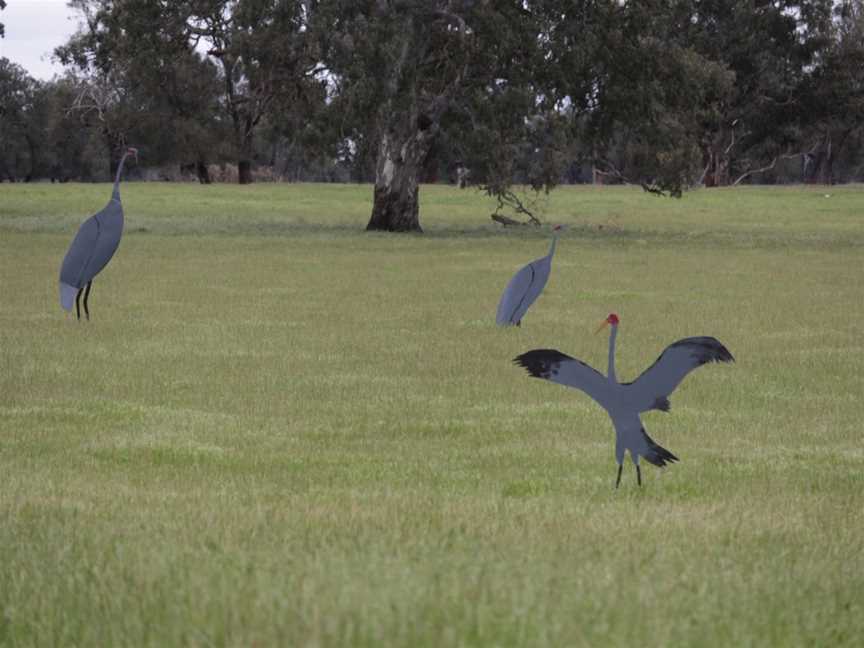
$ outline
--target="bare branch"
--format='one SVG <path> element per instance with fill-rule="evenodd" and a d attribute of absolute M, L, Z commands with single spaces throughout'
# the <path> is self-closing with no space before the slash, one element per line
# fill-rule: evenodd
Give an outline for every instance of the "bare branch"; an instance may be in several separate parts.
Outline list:
<path fill-rule="evenodd" d="M 617 179 L 626 185 L 637 184 L 646 192 L 661 196 L 667 196 L 666 192 L 653 182 L 647 182 L 641 181 L 637 183 L 633 182 L 608 160 L 602 160 L 601 163 L 609 167 L 610 171 L 606 171 L 595 166 L 595 171 L 598 175 L 609 176 Z"/>
<path fill-rule="evenodd" d="M 539 227 L 542 223 L 534 214 L 520 199 L 512 190 L 508 189 L 501 191 L 496 191 L 492 188 L 487 186 L 485 189 L 488 193 L 494 194 L 498 202 L 495 212 L 490 216 L 492 219 L 505 225 L 514 224 L 531 224 Z M 529 219 L 529 223 L 521 223 L 500 215 L 499 212 L 506 207 L 512 208 L 515 213 L 524 215 Z M 505 224 L 504 220 L 508 220 Z"/>
<path fill-rule="evenodd" d="M 731 131 L 731 139 L 729 144 L 724 151 L 724 154 L 727 155 L 729 154 L 735 143 L 735 135 L 734 124 L 733 122 L 733 127 Z M 737 124 L 737 122 L 739 120 L 735 120 Z"/>
<path fill-rule="evenodd" d="M 797 153 L 782 154 L 775 156 L 769 164 L 759 168 L 749 170 L 739 176 L 732 184 L 732 186 L 738 186 L 741 182 L 752 174 L 764 172 L 773 169 L 779 159 L 789 159 L 807 154 L 803 152 L 795 152 Z"/>

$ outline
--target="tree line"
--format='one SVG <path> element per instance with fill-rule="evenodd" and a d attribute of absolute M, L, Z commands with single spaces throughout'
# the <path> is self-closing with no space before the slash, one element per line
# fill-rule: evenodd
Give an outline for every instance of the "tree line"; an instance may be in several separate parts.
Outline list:
<path fill-rule="evenodd" d="M 368 229 L 419 231 L 418 183 L 456 177 L 484 189 L 505 205 L 523 208 L 510 187 L 521 183 L 541 192 L 565 181 L 634 182 L 653 192 L 677 195 L 692 185 L 718 186 L 776 179 L 829 183 L 864 178 L 864 0 L 175 0 L 72 0 L 84 27 L 55 53 L 67 72 L 49 82 L 35 81 L 17 64 L 0 58 L 0 179 L 103 179 L 110 175 L 125 144 L 136 145 L 149 166 L 178 165 L 207 183 L 214 165 L 234 164 L 239 183 L 250 183 L 260 171 L 291 180 L 348 180 L 374 183 L 373 209 Z"/>

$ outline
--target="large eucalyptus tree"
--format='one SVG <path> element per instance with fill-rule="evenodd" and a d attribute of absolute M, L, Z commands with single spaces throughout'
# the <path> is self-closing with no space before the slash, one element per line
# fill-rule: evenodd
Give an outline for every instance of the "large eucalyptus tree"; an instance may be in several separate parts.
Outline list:
<path fill-rule="evenodd" d="M 538 29 L 525 2 L 512 0 L 491 3 L 465 0 L 334 0 L 320 4 L 317 18 L 333 92 L 332 108 L 342 116 L 342 135 L 351 148 L 360 143 L 374 151 L 374 200 L 367 230 L 422 231 L 419 218 L 419 175 L 437 138 L 450 134 L 450 141 L 459 141 L 457 133 L 472 125 L 485 130 L 491 123 L 485 119 L 490 105 L 497 106 L 495 139 L 484 142 L 481 157 L 488 159 L 501 153 L 503 144 L 519 137 L 532 113 L 537 93 L 532 81 Z"/>

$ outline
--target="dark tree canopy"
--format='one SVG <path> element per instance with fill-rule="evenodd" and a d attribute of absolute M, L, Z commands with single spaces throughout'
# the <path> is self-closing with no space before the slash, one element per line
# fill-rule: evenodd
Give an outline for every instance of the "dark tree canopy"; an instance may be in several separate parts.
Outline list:
<path fill-rule="evenodd" d="M 89 166 L 86 151 L 90 143 L 90 131 L 69 108 L 80 94 L 73 79 L 66 78 L 45 83 L 32 79 L 22 67 L 0 57 L 0 181 L 28 181 L 41 178 L 64 181 L 73 178 L 89 179 L 101 175 Z"/>
<path fill-rule="evenodd" d="M 32 130 L 29 126 L 29 114 L 32 110 L 38 85 L 26 72 L 22 67 L 4 58 L 0 58 L 0 178 L 13 180 L 23 176 L 29 176 L 33 168 L 31 134 Z"/>
<path fill-rule="evenodd" d="M 515 186 L 546 192 L 561 181 L 629 182 L 675 197 L 688 187 L 771 181 L 831 182 L 864 177 L 864 11 L 861 0 L 694 0 L 623 2 L 619 0 L 152 0 L 71 0 L 86 26 L 56 53 L 67 66 L 66 77 L 40 84 L 8 60 L 0 64 L 0 172 L 6 178 L 98 179 L 112 172 L 122 145 L 135 142 L 150 165 L 181 165 L 207 183 L 213 163 L 235 162 L 239 181 L 264 178 L 374 181 L 374 200 L 368 230 L 420 231 L 419 184 L 457 178 L 520 210 Z"/>
<path fill-rule="evenodd" d="M 740 0 L 713 0 L 709 2 L 689 2 L 681 21 L 681 34 L 702 56 L 723 63 L 733 75 L 734 82 L 723 96 L 716 113 L 704 122 L 701 146 L 704 183 L 709 186 L 735 183 L 761 169 L 771 167 L 779 157 L 799 153 L 802 112 L 802 89 L 817 50 L 825 44 L 818 27 L 830 10 L 830 1 L 820 0 L 802 2 L 785 0 L 757 3 Z"/>
<path fill-rule="evenodd" d="M 174 148 L 200 163 L 218 152 L 212 150 L 224 141 L 238 161 L 240 183 L 250 182 L 255 132 L 276 104 L 286 105 L 286 98 L 297 98 L 310 86 L 315 87 L 316 56 L 308 48 L 307 3 L 286 1 L 185 0 L 169 3 L 153 0 L 114 2 L 110 0 L 75 0 L 71 1 L 87 18 L 87 29 L 56 51 L 61 59 L 102 77 L 111 77 L 112 84 L 125 86 L 149 107 L 148 115 L 169 119 L 178 128 Z"/>
<path fill-rule="evenodd" d="M 683 39 L 676 24 L 676 5 L 671 3 L 570 2 L 549 0 L 543 4 L 548 17 L 546 86 L 550 95 L 571 115 L 572 137 L 577 155 L 592 164 L 596 171 L 615 180 L 636 182 L 655 191 L 667 191 L 677 196 L 689 182 L 692 169 L 697 158 L 701 122 L 717 110 L 717 104 L 732 82 L 730 76 L 723 65 L 702 56 Z"/>
<path fill-rule="evenodd" d="M 861 170 L 864 165 L 862 158 L 864 151 L 864 2 L 860 0 L 849 0 L 835 3 L 830 19 L 822 22 L 822 33 L 825 45 L 814 58 L 816 63 L 812 72 L 805 81 L 800 100 L 802 118 L 801 137 L 804 152 L 803 173 L 805 182 L 833 183 L 838 173 L 836 163 L 842 161 L 844 168 Z"/>

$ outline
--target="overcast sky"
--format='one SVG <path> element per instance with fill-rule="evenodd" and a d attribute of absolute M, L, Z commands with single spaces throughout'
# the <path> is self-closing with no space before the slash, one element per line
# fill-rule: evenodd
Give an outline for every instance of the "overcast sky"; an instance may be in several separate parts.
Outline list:
<path fill-rule="evenodd" d="M 58 64 L 51 64 L 50 57 L 54 48 L 66 42 L 77 29 L 78 15 L 66 6 L 66 0 L 7 0 L 7 6 L 5 10 L 0 11 L 0 20 L 5 26 L 5 38 L 0 39 L 0 57 L 5 57 L 25 68 L 31 76 L 43 80 L 49 80 L 55 74 L 62 73 L 62 67 Z"/>

